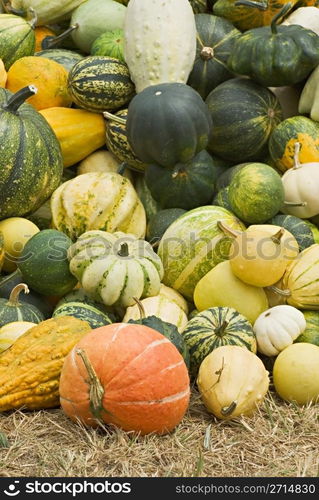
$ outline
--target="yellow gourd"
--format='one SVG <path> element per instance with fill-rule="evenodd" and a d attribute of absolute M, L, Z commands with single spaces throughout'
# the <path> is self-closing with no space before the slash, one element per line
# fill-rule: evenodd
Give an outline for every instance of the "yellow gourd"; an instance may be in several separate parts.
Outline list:
<path fill-rule="evenodd" d="M 35 34 L 36 42 L 35 49 L 35 53 L 40 51 L 43 50 L 42 43 L 45 38 L 51 36 L 55 36 L 56 34 L 53 30 L 45 26 L 37 26 L 35 29 Z"/>
<path fill-rule="evenodd" d="M 73 317 L 65 316 L 44 321 L 29 330 L 16 340 L 14 344 L 0 355 L 0 412 L 22 407 L 29 409 L 38 409 L 54 407 L 59 405 L 59 381 L 64 359 L 78 341 L 91 330 L 88 323 Z"/>
<path fill-rule="evenodd" d="M 13 217 L 0 221 L 0 232 L 2 233 L 4 242 L 4 253 L 3 270 L 7 272 L 13 272 L 17 267 L 16 262 L 20 255 L 27 241 L 35 234 L 39 232 L 39 228 L 32 222 L 27 219 L 20 217 Z"/>
<path fill-rule="evenodd" d="M 105 144 L 106 122 L 101 114 L 89 112 L 85 110 L 61 107 L 52 107 L 40 111 L 55 133 L 59 141 L 62 152 L 64 167 L 72 166 L 82 160 Z"/>
<path fill-rule="evenodd" d="M 217 418 L 224 419 L 230 419 L 241 415 L 250 416 L 257 408 L 261 403 L 268 390 L 269 384 L 269 375 L 262 362 L 254 353 L 243 347 L 231 345 L 217 347 L 207 356 L 204 359 L 200 366 L 197 380 L 197 384 L 204 403 L 208 411 L 214 414 Z"/>

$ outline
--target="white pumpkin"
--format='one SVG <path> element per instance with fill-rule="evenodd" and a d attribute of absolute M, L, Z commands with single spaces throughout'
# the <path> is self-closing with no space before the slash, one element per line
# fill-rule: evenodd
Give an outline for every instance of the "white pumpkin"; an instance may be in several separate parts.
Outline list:
<path fill-rule="evenodd" d="M 188 0 L 130 0 L 126 11 L 124 25 L 124 50 L 125 60 L 128 66 L 132 80 L 135 84 L 137 93 L 149 86 L 169 82 L 175 82 L 186 83 L 194 63 L 196 52 L 196 29 L 194 13 Z"/>
<path fill-rule="evenodd" d="M 293 341 L 306 329 L 306 321 L 302 312 L 294 307 L 287 305 L 278 305 L 260 314 L 253 326 L 257 341 L 257 348 L 259 352 L 268 356 L 276 356 L 284 349 L 293 343 Z"/>
<path fill-rule="evenodd" d="M 307 6 L 309 7 L 301 7 L 297 9 L 288 16 L 282 24 L 283 25 L 299 25 L 305 28 L 314 31 L 319 36 L 319 9 L 316 7 Z"/>
<path fill-rule="evenodd" d="M 283 213 L 295 216 L 304 219 L 312 217 L 319 214 L 319 162 L 303 163 L 302 165 L 299 161 L 299 155 L 300 143 L 295 143 L 295 163 L 293 168 L 287 170 L 282 177 L 285 195 L 285 200 L 284 205 L 281 210 Z"/>

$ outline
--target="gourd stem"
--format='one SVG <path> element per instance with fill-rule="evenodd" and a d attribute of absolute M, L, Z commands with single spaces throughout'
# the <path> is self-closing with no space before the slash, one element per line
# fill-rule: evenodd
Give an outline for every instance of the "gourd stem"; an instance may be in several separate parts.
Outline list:
<path fill-rule="evenodd" d="M 6 12 L 22 17 L 24 17 L 26 13 L 25 12 L 25 11 L 13 8 L 10 0 L 2 0 L 2 3 L 4 8 Z"/>
<path fill-rule="evenodd" d="M 15 306 L 17 306 L 19 303 L 19 296 L 22 291 L 26 294 L 30 293 L 29 292 L 29 289 L 27 285 L 23 283 L 16 285 L 12 290 L 9 297 L 9 301 L 10 305 Z"/>
<path fill-rule="evenodd" d="M 237 0 L 234 5 L 237 6 L 241 6 L 241 5 L 259 9 L 264 11 L 268 9 L 268 2 L 260 2 L 252 0 Z"/>
<path fill-rule="evenodd" d="M 30 20 L 28 21 L 33 30 L 34 29 L 35 29 L 37 23 L 38 17 L 35 11 L 32 7 L 29 7 L 28 12 L 31 16 Z"/>
<path fill-rule="evenodd" d="M 214 56 L 214 50 L 212 47 L 204 46 L 201 51 L 200 56 L 203 60 L 207 61 L 213 58 Z"/>
<path fill-rule="evenodd" d="M 296 169 L 301 168 L 301 165 L 299 157 L 300 151 L 300 143 L 298 142 L 296 142 L 294 146 L 294 164 L 293 169 Z"/>
<path fill-rule="evenodd" d="M 217 223 L 217 227 L 226 234 L 234 238 L 235 238 L 241 234 L 241 231 L 238 231 L 233 229 L 222 222 L 223 221 L 218 220 Z"/>
<path fill-rule="evenodd" d="M 274 16 L 271 21 L 271 30 L 273 35 L 275 35 L 278 33 L 277 29 L 277 25 L 288 12 L 292 9 L 293 5 L 291 2 L 288 2 L 288 3 L 284 5 L 280 11 L 276 14 Z"/>
<path fill-rule="evenodd" d="M 288 289 L 283 290 L 279 288 L 274 285 L 266 287 L 269 290 L 274 292 L 275 293 L 284 297 L 290 297 L 291 295 L 291 291 Z"/>
<path fill-rule="evenodd" d="M 238 402 L 234 401 L 227 407 L 223 407 L 221 410 L 221 414 L 224 416 L 228 416 L 232 414 L 236 408 L 237 407 L 237 403 Z"/>
<path fill-rule="evenodd" d="M 303 207 L 307 205 L 307 202 L 294 202 L 284 201 L 284 205 L 294 207 Z"/>
<path fill-rule="evenodd" d="M 281 239 L 284 234 L 285 230 L 282 228 L 280 228 L 280 229 L 276 234 L 271 237 L 271 240 L 276 244 L 280 244 Z"/>
<path fill-rule="evenodd" d="M 109 112 L 105 111 L 104 113 L 103 111 L 103 116 L 108 119 L 116 122 L 120 124 L 126 125 L 126 119 L 119 117 Z"/>
<path fill-rule="evenodd" d="M 17 112 L 18 108 L 25 102 L 25 100 L 34 95 L 37 93 L 37 89 L 34 85 L 31 85 L 24 87 L 21 89 L 8 99 L 7 103 L 3 106 L 3 109 L 14 113 Z"/>
<path fill-rule="evenodd" d="M 57 36 L 48 36 L 44 38 L 41 44 L 41 48 L 45 50 L 48 49 L 55 47 L 57 45 L 70 35 L 69 34 L 75 30 L 79 27 L 79 23 L 75 23 L 75 24 L 70 26 L 66 31 Z"/>
<path fill-rule="evenodd" d="M 88 382 L 89 388 L 89 394 L 90 408 L 92 413 L 96 419 L 101 420 L 101 413 L 103 409 L 103 403 L 104 389 L 95 371 L 84 350 L 80 349 L 76 349 L 76 354 L 80 356 L 86 369 L 89 378 Z"/>
<path fill-rule="evenodd" d="M 127 243 L 122 243 L 118 252 L 118 256 L 123 257 L 127 257 L 129 256 L 129 252 L 128 245 Z"/>
<path fill-rule="evenodd" d="M 223 336 L 227 327 L 229 323 L 225 320 L 224 320 L 222 324 L 216 328 L 214 334 L 220 337 L 222 337 Z"/>
<path fill-rule="evenodd" d="M 133 297 L 133 299 L 138 307 L 140 316 L 139 320 L 141 321 L 146 318 L 146 313 L 144 307 L 142 303 L 137 297 Z"/>

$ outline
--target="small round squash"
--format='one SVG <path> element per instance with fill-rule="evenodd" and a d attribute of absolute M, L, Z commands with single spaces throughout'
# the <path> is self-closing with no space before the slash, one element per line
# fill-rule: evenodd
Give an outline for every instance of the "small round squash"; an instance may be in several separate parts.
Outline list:
<path fill-rule="evenodd" d="M 5 257 L 3 265 L 3 270 L 7 272 L 12 272 L 17 268 L 16 261 L 19 257 L 27 241 L 35 234 L 39 232 L 39 228 L 32 222 L 27 219 L 20 217 L 13 217 L 0 221 L 0 232 L 2 232 L 4 240 L 4 245 Z"/>
<path fill-rule="evenodd" d="M 127 431 L 136 431 L 142 434 L 154 433 L 163 434 L 169 432 L 179 424 L 188 406 L 190 389 L 187 368 L 181 355 L 173 344 L 159 332 L 143 325 L 117 323 L 93 330 L 83 337 L 65 359 L 60 380 L 60 399 L 63 410 L 74 421 L 80 420 L 84 425 L 95 427 L 101 422 L 115 425 Z"/>

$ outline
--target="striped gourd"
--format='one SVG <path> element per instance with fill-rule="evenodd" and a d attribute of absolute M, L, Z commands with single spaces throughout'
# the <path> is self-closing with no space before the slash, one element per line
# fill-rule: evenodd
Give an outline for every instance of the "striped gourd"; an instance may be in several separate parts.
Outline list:
<path fill-rule="evenodd" d="M 77 62 L 83 59 L 84 56 L 74 51 L 66 49 L 47 49 L 35 53 L 35 56 L 44 57 L 48 59 L 51 59 L 60 64 L 69 72 Z"/>
<path fill-rule="evenodd" d="M 290 295 L 287 299 L 287 303 L 295 307 L 302 309 L 319 309 L 319 292 L 318 288 L 319 276 L 319 244 L 314 244 L 301 252 L 298 257 L 288 267 L 283 277 L 281 288 L 289 291 Z"/>
<path fill-rule="evenodd" d="M 34 323 L 38 323 L 44 320 L 44 316 L 40 310 L 32 304 L 20 301 L 19 296 L 21 292 L 28 293 L 29 291 L 28 286 L 22 283 L 15 286 L 12 290 L 9 299 L 0 298 L 0 327 L 9 323 L 17 321 L 25 321 Z"/>
<path fill-rule="evenodd" d="M 123 62 L 114 58 L 103 56 L 91 56 L 83 59 L 74 65 L 69 74 L 68 83 L 69 91 L 75 103 L 79 106 L 90 111 L 102 112 L 106 110 L 115 110 L 123 106 L 129 102 L 134 94 L 134 86 L 131 80 L 127 65 Z"/>
<path fill-rule="evenodd" d="M 146 218 L 144 208 L 134 188 L 128 179 L 116 173 L 89 172 L 78 176 L 62 184 L 56 189 L 51 198 L 51 204 L 52 218 L 54 227 L 68 235 L 73 240 L 88 230 L 98 229 L 110 232 L 121 231 L 134 234 L 138 237 L 144 237 L 146 230 Z"/>
<path fill-rule="evenodd" d="M 76 302 L 69 302 L 56 307 L 52 316 L 52 317 L 63 316 L 71 316 L 88 322 L 92 329 L 100 327 L 111 323 L 112 322 L 108 315 L 103 312 L 103 307 L 100 307 L 98 303 L 94 306 L 90 304 L 86 303 Z"/>
<path fill-rule="evenodd" d="M 121 28 L 117 28 L 109 31 L 106 31 L 96 38 L 91 47 L 91 55 L 106 56 L 113 57 L 122 61 L 125 62 L 124 55 L 124 33 Z"/>
<path fill-rule="evenodd" d="M 247 348 L 255 354 L 257 350 L 257 344 L 254 332 L 252 326 L 247 319 L 233 308 L 223 307 L 213 307 L 199 313 L 189 321 L 187 326 L 183 332 L 185 342 L 189 350 L 190 358 L 190 372 L 195 378 L 201 363 L 207 355 L 217 348 L 224 345 L 236 345 Z"/>
<path fill-rule="evenodd" d="M 7 71 L 15 61 L 23 57 L 33 55 L 35 48 L 35 34 L 32 25 L 24 19 L 18 16 L 9 14 L 0 14 L 0 56 Z"/>
<path fill-rule="evenodd" d="M 295 341 L 295 343 L 302 342 L 311 343 L 319 346 L 319 312 L 317 311 L 305 310 L 307 311 L 303 311 L 304 316 L 306 320 L 306 328 L 303 332 Z"/>
<path fill-rule="evenodd" d="M 128 164 L 133 169 L 144 173 L 146 165 L 139 160 L 132 150 L 127 138 L 126 129 L 126 124 L 116 120 L 116 117 L 126 121 L 128 109 L 123 109 L 118 111 L 113 115 L 106 113 L 106 117 L 108 118 L 108 125 L 106 129 L 106 143 L 107 147 L 117 159 Z"/>
<path fill-rule="evenodd" d="M 70 248 L 68 252 L 71 273 L 77 278 L 84 290 L 92 299 L 109 306 L 127 307 L 136 303 L 136 299 L 154 296 L 159 293 L 163 270 L 162 262 L 149 243 L 139 239 L 132 235 L 121 232 L 110 233 L 103 231 L 87 231 Z"/>
<path fill-rule="evenodd" d="M 217 225 L 217 221 L 222 221 L 234 229 L 243 230 L 244 226 L 233 214 L 224 208 L 216 206 L 203 206 L 187 212 L 170 225 L 162 237 L 159 247 L 158 253 L 163 262 L 165 273 L 163 283 L 181 293 L 187 299 L 192 301 L 195 287 L 198 281 L 219 262 L 227 259 L 231 243 L 229 238 L 224 235 Z"/>
<path fill-rule="evenodd" d="M 299 250 L 302 251 L 315 243 L 314 237 L 311 229 L 308 225 L 309 221 L 306 221 L 294 216 L 290 215 L 283 215 L 279 214 L 272 218 L 269 222 L 274 225 L 280 226 L 284 228 L 290 232 L 295 238 L 299 246 Z"/>

